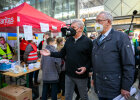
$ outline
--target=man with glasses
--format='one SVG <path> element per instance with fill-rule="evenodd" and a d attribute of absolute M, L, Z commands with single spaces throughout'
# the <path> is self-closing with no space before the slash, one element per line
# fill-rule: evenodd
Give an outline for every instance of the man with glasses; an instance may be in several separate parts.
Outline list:
<path fill-rule="evenodd" d="M 120 94 L 126 98 L 127 100 L 130 96 L 130 89 L 133 83 L 134 75 L 135 69 L 134 71 L 135 62 L 132 48 L 129 40 L 127 35 L 121 32 L 117 31 L 115 31 L 112 27 L 112 23 L 113 19 L 112 15 L 108 12 L 103 11 L 99 13 L 96 18 L 95 30 L 99 33 L 101 34 L 93 43 L 92 56 L 93 72 L 93 76 L 95 88 L 95 92 L 96 92 L 99 98 L 99 100 L 111 100 Z"/>

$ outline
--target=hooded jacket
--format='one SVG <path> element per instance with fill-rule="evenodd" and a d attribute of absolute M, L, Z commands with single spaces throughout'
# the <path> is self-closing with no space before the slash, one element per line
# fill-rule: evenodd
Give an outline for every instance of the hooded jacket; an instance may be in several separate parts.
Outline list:
<path fill-rule="evenodd" d="M 60 65 L 61 67 L 61 59 L 60 58 L 56 58 L 48 56 L 42 56 L 41 64 L 43 81 L 48 83 L 53 82 L 58 82 L 59 78 L 59 74 L 61 70 Z M 56 52 L 57 51 L 54 46 L 48 45 L 47 44 L 46 49 L 47 49 L 51 51 L 52 52 Z"/>

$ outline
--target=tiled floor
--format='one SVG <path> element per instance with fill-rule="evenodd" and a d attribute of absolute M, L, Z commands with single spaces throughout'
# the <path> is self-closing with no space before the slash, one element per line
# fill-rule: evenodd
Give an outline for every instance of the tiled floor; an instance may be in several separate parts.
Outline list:
<path fill-rule="evenodd" d="M 96 93 L 94 92 L 94 87 L 91 88 L 91 91 L 88 93 L 88 96 L 89 96 L 89 100 L 98 100 Z M 42 92 L 42 84 L 41 84 L 39 89 L 40 89 L 40 97 Z M 41 76 L 42 76 L 41 74 L 43 73 L 40 71 L 40 73 L 39 73 L 39 80 L 41 80 Z M 138 79 L 134 85 L 136 88 L 138 84 Z M 135 100 L 134 97 L 131 98 L 129 100 Z M 75 98 L 75 94 L 73 95 L 73 100 L 76 100 L 74 99 Z M 40 100 L 39 98 L 37 100 Z M 42 83 L 42 82 L 41 83 Z M 51 99 L 50 100 L 51 100 Z"/>
<path fill-rule="evenodd" d="M 90 92 L 88 93 L 89 97 L 89 100 L 98 100 L 96 93 L 94 92 L 94 88 L 92 87 Z M 40 71 L 39 74 L 39 80 L 41 83 L 39 87 L 39 93 L 41 97 L 42 91 L 42 71 Z M 137 87 L 138 83 L 138 79 L 134 85 L 134 87 L 138 88 Z M 9 77 L 7 81 L 9 84 L 14 84 L 16 83 L 9 82 Z M 133 96 L 132 98 L 128 99 L 131 100 L 135 100 Z M 73 96 L 73 100 L 76 100 L 74 99 L 75 97 L 75 93 Z M 36 100 L 41 100 L 39 98 Z M 24 81 L 23 83 L 25 83 Z M 50 98 L 50 100 L 51 100 L 51 99 Z"/>

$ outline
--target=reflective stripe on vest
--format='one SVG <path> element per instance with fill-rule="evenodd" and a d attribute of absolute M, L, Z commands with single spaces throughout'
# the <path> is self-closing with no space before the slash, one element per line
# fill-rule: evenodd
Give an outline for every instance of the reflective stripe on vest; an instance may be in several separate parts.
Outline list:
<path fill-rule="evenodd" d="M 27 58 L 34 58 L 39 56 L 34 56 L 30 57 L 30 56 Z"/>
<path fill-rule="evenodd" d="M 9 45 L 7 43 L 7 55 L 8 59 L 12 59 L 12 55 Z"/>
<path fill-rule="evenodd" d="M 0 55 L 2 55 L 8 58 L 8 59 L 12 59 L 12 54 L 9 46 L 6 42 L 7 46 L 7 52 L 5 53 L 1 48 L 0 46 Z"/>
<path fill-rule="evenodd" d="M 28 55 L 33 55 L 38 53 L 36 52 L 35 53 L 31 53 Z"/>
<path fill-rule="evenodd" d="M 44 42 L 45 41 L 42 41 L 42 47 Z"/>
<path fill-rule="evenodd" d="M 34 50 L 29 53 L 27 61 L 36 60 L 38 59 L 37 52 L 37 46 L 30 43 L 29 43 L 32 47 L 33 49 Z"/>

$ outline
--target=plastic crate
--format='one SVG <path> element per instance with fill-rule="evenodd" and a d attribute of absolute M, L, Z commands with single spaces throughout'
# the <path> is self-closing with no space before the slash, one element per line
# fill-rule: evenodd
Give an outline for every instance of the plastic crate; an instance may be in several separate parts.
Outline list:
<path fill-rule="evenodd" d="M 11 68 L 11 64 L 0 63 L 0 70 L 3 71 L 7 70 Z"/>

